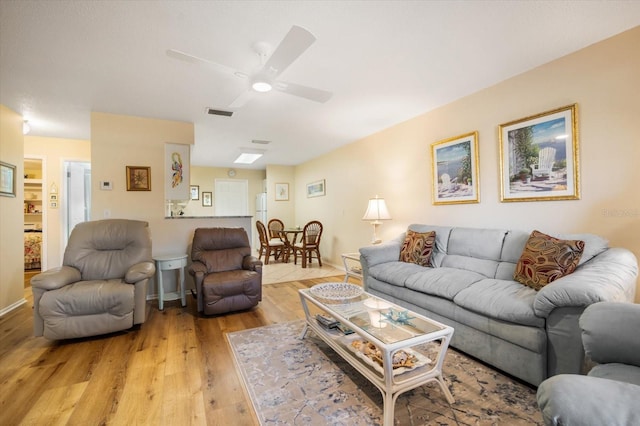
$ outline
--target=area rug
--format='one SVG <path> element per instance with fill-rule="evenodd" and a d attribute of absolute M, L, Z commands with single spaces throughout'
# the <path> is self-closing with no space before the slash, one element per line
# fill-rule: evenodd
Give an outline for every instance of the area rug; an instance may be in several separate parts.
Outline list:
<path fill-rule="evenodd" d="M 226 334 L 238 368 L 261 425 L 382 425 L 382 397 L 378 389 L 311 332 L 304 340 L 299 338 L 305 321 L 299 320 Z M 456 401 L 449 405 L 437 384 L 427 384 L 400 395 L 395 405 L 395 425 L 543 425 L 542 419 L 536 404 L 534 389 L 510 378 L 451 348 L 447 353 L 443 371 L 445 380 Z"/>

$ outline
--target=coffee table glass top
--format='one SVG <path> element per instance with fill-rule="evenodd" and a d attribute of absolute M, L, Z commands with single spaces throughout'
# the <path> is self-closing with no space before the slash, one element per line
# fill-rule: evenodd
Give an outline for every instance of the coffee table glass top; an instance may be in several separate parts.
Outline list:
<path fill-rule="evenodd" d="M 444 330 L 445 327 L 411 311 L 373 295 L 363 292 L 357 296 L 340 300 L 332 299 L 325 299 L 317 296 L 318 291 L 314 292 L 310 289 L 304 289 L 299 291 L 306 297 L 312 300 L 343 323 L 349 323 L 365 331 L 385 344 L 389 344 L 424 335 Z"/>

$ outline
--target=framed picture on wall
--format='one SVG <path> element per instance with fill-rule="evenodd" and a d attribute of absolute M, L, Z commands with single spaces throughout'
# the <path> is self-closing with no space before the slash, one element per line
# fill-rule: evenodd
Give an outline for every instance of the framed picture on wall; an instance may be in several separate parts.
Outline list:
<path fill-rule="evenodd" d="M 207 207 L 212 207 L 212 192 L 202 192 L 202 206 Z"/>
<path fill-rule="evenodd" d="M 574 104 L 499 125 L 500 154 L 501 202 L 561 200 L 574 200 L 580 198 L 578 156 L 577 104 Z"/>
<path fill-rule="evenodd" d="M 15 176 L 16 170 L 16 166 L 11 164 L 0 161 L 0 195 L 5 196 L 12 197 L 16 197 L 16 181 Z"/>
<path fill-rule="evenodd" d="M 478 143 L 478 131 L 446 139 L 432 144 L 432 179 L 433 183 L 432 196 L 434 205 L 448 204 L 479 203 Z"/>
<path fill-rule="evenodd" d="M 199 200 L 199 185 L 191 185 L 190 188 L 190 199 L 193 200 Z"/>
<path fill-rule="evenodd" d="M 323 179 L 307 184 L 307 198 L 322 196 L 326 195 L 325 182 L 324 178 Z"/>
<path fill-rule="evenodd" d="M 151 191 L 151 186 L 150 167 L 138 166 L 126 166 L 126 173 L 127 191 Z"/>
<path fill-rule="evenodd" d="M 275 201 L 288 201 L 289 199 L 289 184 L 287 183 L 275 183 Z"/>

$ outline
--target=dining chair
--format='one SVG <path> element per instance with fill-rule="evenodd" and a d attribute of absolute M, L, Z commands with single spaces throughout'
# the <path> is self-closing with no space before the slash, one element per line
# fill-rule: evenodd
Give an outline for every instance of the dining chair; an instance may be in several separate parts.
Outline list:
<path fill-rule="evenodd" d="M 276 218 L 272 218 L 274 219 L 269 220 L 267 227 L 268 229 L 270 238 L 281 238 L 281 232 L 284 228 L 284 224 L 282 220 Z"/>
<path fill-rule="evenodd" d="M 302 267 L 306 269 L 307 263 L 312 263 L 312 259 L 314 256 L 318 259 L 319 266 L 322 266 L 321 256 L 319 248 L 323 227 L 320 221 L 309 221 L 304 227 L 301 240 L 293 245 L 294 257 L 294 264 L 297 264 L 297 256 L 299 252 L 302 258 Z"/>
<path fill-rule="evenodd" d="M 276 260 L 283 255 L 286 248 L 285 243 L 279 238 L 271 238 L 265 226 L 261 221 L 257 220 L 256 222 L 260 243 L 259 255 L 258 259 L 261 259 L 263 254 L 265 255 L 264 264 L 269 265 L 269 259 L 273 254 L 274 260 Z"/>
<path fill-rule="evenodd" d="M 279 239 L 285 244 L 282 260 L 283 258 L 283 262 L 288 263 L 291 251 L 292 251 L 292 245 L 287 236 L 287 234 L 284 230 L 284 224 L 282 220 L 274 218 L 269 220 L 267 228 L 271 239 Z M 294 238 L 295 241 L 295 235 Z"/>

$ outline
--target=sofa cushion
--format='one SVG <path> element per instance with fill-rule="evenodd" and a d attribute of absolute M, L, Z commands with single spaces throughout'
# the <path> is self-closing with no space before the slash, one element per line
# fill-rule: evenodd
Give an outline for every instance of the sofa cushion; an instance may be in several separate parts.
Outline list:
<path fill-rule="evenodd" d="M 434 231 L 424 233 L 420 233 L 409 230 L 406 233 L 405 239 L 400 252 L 400 260 L 404 262 L 413 263 L 422 266 L 430 266 L 430 260 L 434 247 L 436 235 Z"/>
<path fill-rule="evenodd" d="M 584 240 L 561 240 L 534 230 L 531 234 L 516 266 L 514 276 L 515 280 L 536 290 L 540 289 L 549 283 L 573 272 L 577 266 L 585 246 Z"/>
<path fill-rule="evenodd" d="M 445 298 L 452 301 L 454 297 L 459 292 L 472 284 L 485 278 L 480 274 L 470 271 L 459 269 L 444 267 L 439 268 L 429 268 L 422 272 L 412 274 L 406 278 L 405 283 L 406 287 L 419 292 Z"/>
<path fill-rule="evenodd" d="M 448 249 L 449 239 L 452 228 L 434 225 L 412 224 L 407 229 L 415 232 L 424 233 L 432 231 L 436 233 L 435 246 L 431 258 L 430 265 L 436 267 L 441 266 L 442 259 L 446 254 Z"/>
<path fill-rule="evenodd" d="M 544 327 L 545 320 L 535 315 L 533 308 L 533 302 L 536 296 L 536 291 L 531 288 L 523 286 L 517 282 L 512 280 L 484 279 L 460 291 L 453 299 L 456 304 L 469 310 L 489 317 L 513 323 L 538 327 Z"/>
<path fill-rule="evenodd" d="M 369 268 L 368 274 L 373 278 L 380 281 L 386 282 L 392 285 L 397 286 L 404 287 L 408 277 L 414 274 L 427 273 L 435 268 L 423 267 L 415 264 L 398 261 L 393 262 L 388 262 L 375 265 Z"/>

